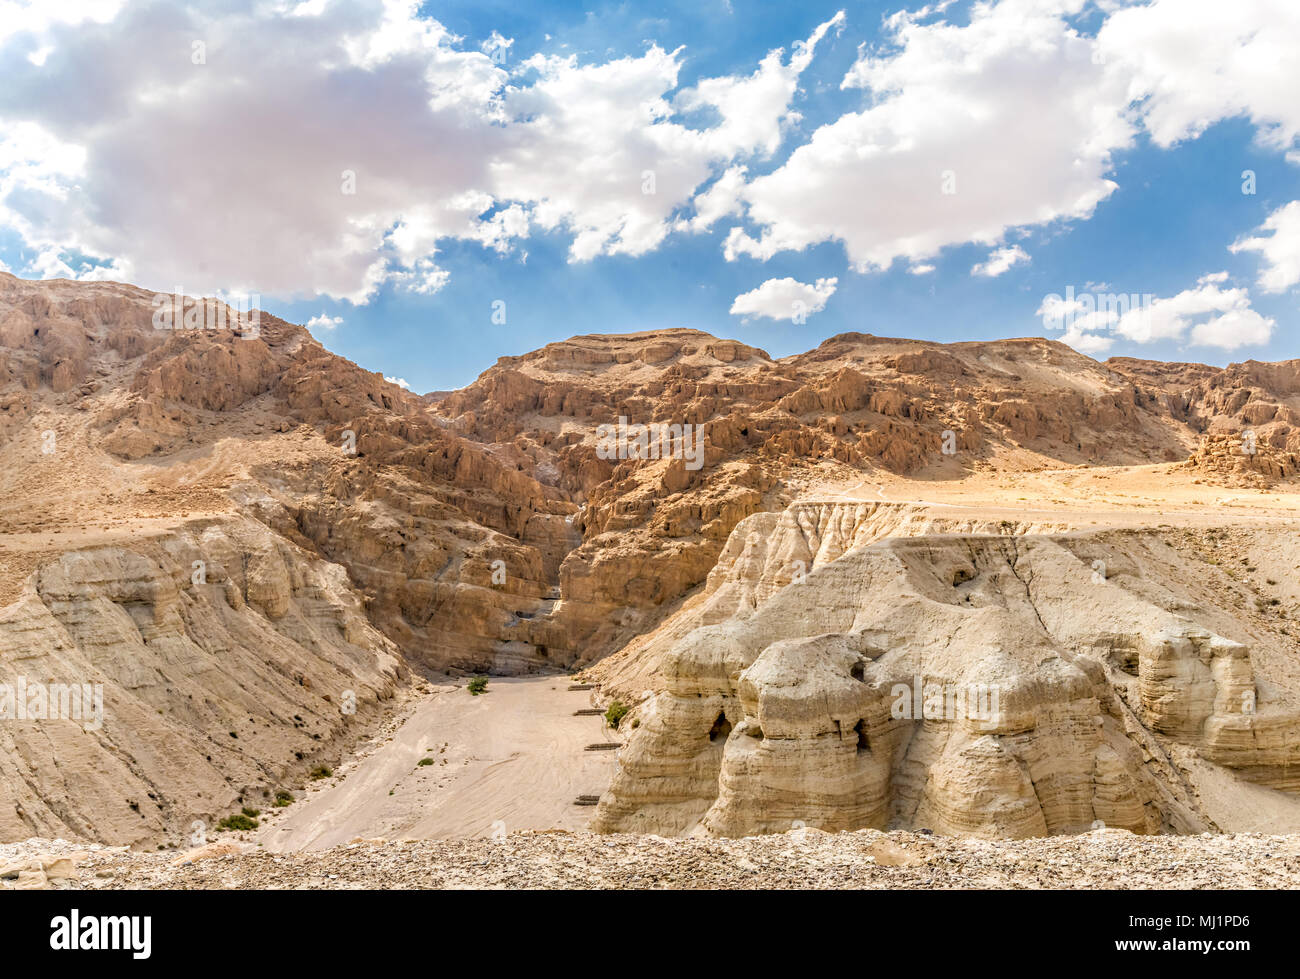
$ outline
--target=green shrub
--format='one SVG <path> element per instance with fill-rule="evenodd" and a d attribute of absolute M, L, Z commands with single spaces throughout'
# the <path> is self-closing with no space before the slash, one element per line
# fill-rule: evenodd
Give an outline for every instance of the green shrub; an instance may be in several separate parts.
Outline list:
<path fill-rule="evenodd" d="M 424 757 L 419 760 L 417 767 L 422 767 L 434 764 L 433 758 Z"/>
<path fill-rule="evenodd" d="M 225 817 L 218 823 L 218 827 L 222 830 L 243 831 L 255 830 L 259 825 L 258 821 L 242 813 Z"/>
<path fill-rule="evenodd" d="M 241 810 L 243 815 L 250 818 L 256 818 L 261 814 L 259 809 L 245 806 Z"/>
<path fill-rule="evenodd" d="M 318 765 L 311 769 L 310 776 L 313 779 L 329 778 L 333 773 L 331 768 L 327 765 Z"/>
<path fill-rule="evenodd" d="M 273 804 L 274 807 L 280 808 L 289 806 L 294 800 L 292 793 L 286 790 L 278 790 L 275 794 L 275 798 Z"/>
<path fill-rule="evenodd" d="M 630 709 L 627 705 L 624 705 L 621 701 L 615 700 L 609 706 L 604 716 L 609 727 L 617 729 L 621 720 L 629 713 Z"/>
<path fill-rule="evenodd" d="M 476 676 L 471 678 L 468 684 L 468 689 L 471 694 L 476 696 L 487 692 L 487 686 L 490 679 L 486 676 Z"/>

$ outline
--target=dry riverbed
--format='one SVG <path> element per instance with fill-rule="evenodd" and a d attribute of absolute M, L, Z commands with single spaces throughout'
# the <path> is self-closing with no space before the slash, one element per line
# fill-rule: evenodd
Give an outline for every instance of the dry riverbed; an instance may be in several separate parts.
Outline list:
<path fill-rule="evenodd" d="M 345 765 L 329 781 L 315 785 L 288 809 L 263 811 L 267 824 L 248 838 L 275 852 L 325 849 L 358 838 L 418 839 L 497 836 L 526 829 L 584 830 L 594 809 L 573 804 L 579 796 L 598 796 L 606 789 L 615 769 L 616 750 L 586 751 L 587 744 L 617 742 L 601 716 L 576 716 L 574 711 L 591 708 L 591 693 L 569 689 L 571 681 L 566 675 L 490 679 L 486 692 L 474 697 L 463 684 L 442 684 L 413 707 L 381 745 Z"/>

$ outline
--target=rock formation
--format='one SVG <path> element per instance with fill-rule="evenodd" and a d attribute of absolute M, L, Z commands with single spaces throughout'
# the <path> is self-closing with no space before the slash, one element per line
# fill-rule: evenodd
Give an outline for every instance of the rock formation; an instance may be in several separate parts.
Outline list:
<path fill-rule="evenodd" d="M 637 699 L 639 683 L 659 686 L 633 713 L 619 772 L 593 823 L 598 830 L 741 836 L 807 825 L 826 830 L 908 828 L 992 837 L 1019 837 L 1086 830 L 1097 822 L 1141 833 L 1202 831 L 1211 825 L 1167 750 L 1172 741 L 1263 785 L 1295 791 L 1291 767 L 1300 761 L 1300 710 L 1285 692 L 1261 695 L 1247 645 L 1208 629 L 1185 611 L 1195 606 L 1172 570 L 1180 565 L 1156 532 L 1045 533 L 1035 527 L 928 527 L 924 536 L 909 536 L 910 508 L 871 504 L 800 504 L 780 515 L 760 514 L 739 524 L 706 588 L 706 598 L 650 642 L 601 665 L 608 695 Z"/>
<path fill-rule="evenodd" d="M 836 690 L 836 657 L 819 609 L 787 609 L 796 577 L 828 583 L 870 551 L 870 574 L 905 558 L 883 539 L 911 535 L 1005 536 L 999 521 L 936 519 L 928 508 L 789 507 L 814 487 L 896 475 L 937 482 L 978 474 L 1096 465 L 1190 465 L 1208 481 L 1278 481 L 1294 474 L 1300 362 L 1213 367 L 1116 360 L 1102 365 L 1056 342 L 1038 339 L 942 344 L 845 333 L 806 353 L 776 360 L 754 347 L 688 329 L 574 338 L 498 362 L 463 390 L 417 396 L 329 352 L 304 329 L 262 311 L 254 324 L 214 302 L 187 305 L 216 315 L 215 328 L 155 329 L 156 297 L 121 283 L 28 282 L 0 272 L 0 678 L 102 683 L 106 702 L 103 728 L 1 726 L 0 836 L 63 832 L 116 842 L 150 841 L 214 815 L 343 750 L 379 712 L 403 670 L 514 673 L 588 666 L 619 650 L 601 669 L 638 698 L 670 671 L 690 694 L 662 702 L 663 712 L 702 710 L 709 748 L 665 734 L 662 785 L 674 784 L 663 825 L 682 830 L 726 797 L 763 799 L 761 766 L 737 752 L 734 770 L 721 764 L 739 729 L 786 730 L 809 752 L 826 722 L 768 694 L 786 662 L 744 629 L 743 652 L 721 641 L 750 617 L 785 615 L 819 631 L 775 636 L 808 662 L 807 694 Z M 1072 757 L 1071 780 L 1091 761 L 1090 789 L 1031 807 L 1023 782 L 984 736 L 940 742 L 888 720 L 852 686 L 836 694 L 861 708 L 843 743 L 866 737 L 872 759 L 845 752 L 822 805 L 875 825 L 886 793 L 939 826 L 975 821 L 962 761 L 969 756 L 1006 783 L 1008 827 L 1076 825 L 1089 807 L 1127 825 L 1194 826 L 1203 823 L 1172 781 L 1134 776 L 1117 729 L 1127 707 L 1151 738 L 1174 738 L 1264 783 L 1286 785 L 1288 722 L 1260 713 L 1245 727 L 1198 674 L 1186 696 L 1165 688 L 1195 658 L 1225 690 L 1247 684 L 1238 654 L 1199 633 L 1157 641 L 1145 630 L 1152 679 L 1123 696 L 1068 659 L 1050 669 L 1032 657 L 1061 655 L 1060 633 L 1003 653 L 1015 682 L 1050 690 L 1061 716 L 1028 741 L 1045 744 L 1095 699 L 1106 726 Z M 620 423 L 692 427 L 699 466 L 671 453 L 607 450 Z M 873 683 L 889 684 L 955 621 L 947 607 L 905 652 L 870 657 Z M 966 593 L 999 604 L 1013 584 L 987 544 L 966 544 L 983 583 Z M 1040 520 L 1014 529 L 1040 538 L 1020 560 L 1043 562 L 1067 525 Z M 630 783 L 609 799 L 601 819 L 640 819 Z M 896 606 L 853 611 L 886 623 L 925 604 L 899 592 Z M 714 639 L 677 662 L 664 648 L 700 629 Z M 1225 466 L 1220 449 L 1250 432 L 1260 451 Z M 779 824 L 801 791 L 789 787 L 757 825 Z M 995 624 L 1008 635 L 1036 622 L 1023 607 Z M 943 665 L 952 680 L 1002 660 Z M 740 826 L 724 805 L 707 823 L 719 832 Z M 942 787 L 897 788 L 931 770 Z M 354 691 L 358 713 L 342 714 L 337 698 Z M 900 776 L 885 747 L 908 760 Z M 63 761 L 74 742 L 85 763 Z"/>

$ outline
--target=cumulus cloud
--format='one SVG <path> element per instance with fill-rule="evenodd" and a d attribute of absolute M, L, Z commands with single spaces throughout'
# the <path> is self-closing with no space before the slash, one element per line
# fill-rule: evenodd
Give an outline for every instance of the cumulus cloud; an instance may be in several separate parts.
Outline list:
<path fill-rule="evenodd" d="M 1018 244 L 1007 247 L 1000 248 L 991 252 L 985 262 L 976 264 L 971 270 L 971 276 L 996 277 L 1001 275 L 1017 264 L 1030 262 L 1030 257 Z"/>
<path fill-rule="evenodd" d="M 531 86 L 507 90 L 502 104 L 508 120 L 506 149 L 491 167 L 497 195 L 508 199 L 535 201 L 531 218 L 545 230 L 564 228 L 574 235 L 569 257 L 577 262 L 601 255 L 641 255 L 657 247 L 680 220 L 673 217 L 718 168 L 739 158 L 768 155 L 777 148 L 800 74 L 807 68 L 817 43 L 844 19 L 841 12 L 796 45 L 788 60 L 780 49 L 769 53 L 752 75 L 705 79 L 670 100 L 665 95 L 677 87 L 682 55 L 652 45 L 645 55 L 580 66 L 575 56 L 532 57 L 524 65 L 539 75 Z M 712 187 L 695 197 L 695 231 L 734 211 L 735 189 L 745 171 L 732 165 Z M 716 125 L 698 130 L 673 119 L 674 114 L 706 111 L 719 120 Z"/>
<path fill-rule="evenodd" d="M 1167 298 L 1144 295 L 1073 293 L 1045 297 L 1037 312 L 1049 330 L 1065 330 L 1059 339 L 1083 352 L 1092 354 L 1108 350 L 1119 337 L 1141 345 L 1161 341 L 1174 341 L 1196 347 L 1214 347 L 1226 350 L 1267 343 L 1272 335 L 1276 322 L 1253 309 L 1247 289 L 1227 286 L 1228 272 L 1220 272 L 1201 276 L 1194 287 Z"/>
<path fill-rule="evenodd" d="M 774 50 L 749 74 L 708 78 L 678 92 L 682 53 L 651 46 L 639 56 L 581 65 L 576 58 L 534 57 L 514 64 L 510 40 L 496 35 L 479 45 L 455 36 L 410 0 L 272 4 L 233 0 L 214 13 L 177 4 L 98 5 L 84 1 L 62 17 L 31 12 L 49 4 L 19 4 L 19 26 L 0 39 L 0 224 L 17 230 L 25 246 L 43 257 L 35 271 L 114 276 L 157 288 L 291 295 L 317 293 L 364 303 L 386 280 L 423 292 L 436 292 L 449 278 L 439 261 L 439 244 L 462 239 L 505 253 L 538 228 L 569 233 L 572 260 L 651 251 L 692 208 L 692 198 L 721 173 L 714 195 L 700 198 L 697 215 L 705 224 L 728 212 L 726 173 L 744 158 L 760 158 L 776 149 L 791 115 L 790 100 L 820 38 L 844 21 L 838 14 L 786 54 Z M 68 265 L 71 255 L 96 257 L 85 269 Z M 682 112 L 706 116 L 686 125 Z"/>
<path fill-rule="evenodd" d="M 902 260 L 913 275 L 929 273 L 943 248 L 974 242 L 991 250 L 971 274 L 993 277 L 1030 258 L 1019 245 L 1002 245 L 1015 230 L 1086 218 L 1117 189 L 1111 161 L 1144 127 L 1158 146 L 1171 146 L 1228 117 L 1249 118 L 1262 145 L 1300 160 L 1300 5 L 1290 0 L 1155 0 L 1139 5 L 1101 0 L 992 0 L 959 7 L 946 0 L 884 17 L 882 44 L 864 45 L 840 85 L 862 103 L 820 126 L 785 159 L 776 155 L 800 121 L 796 97 L 817 49 L 848 23 L 844 11 L 733 74 L 680 81 L 687 54 L 650 43 L 633 55 L 594 60 L 519 52 L 512 38 L 459 38 L 412 0 L 229 0 L 215 13 L 182 4 L 0 1 L 0 220 L 34 256 L 24 274 L 123 279 L 160 289 L 330 296 L 365 303 L 385 282 L 433 294 L 451 277 L 440 256 L 457 241 L 520 257 L 538 231 L 566 235 L 571 262 L 652 252 L 670 235 L 724 229 L 724 257 L 766 260 L 782 252 L 839 241 L 853 269 L 868 272 Z M 1278 292 L 1300 282 L 1300 208 L 1293 202 L 1234 247 L 1262 256 L 1260 288 Z M 1077 338 L 1094 346 L 1117 334 L 1109 321 Z M 1097 10 L 1104 16 L 1094 39 L 1079 27 Z"/>
<path fill-rule="evenodd" d="M 1194 288 L 1185 290 L 1170 298 L 1156 299 L 1149 304 L 1126 312 L 1115 325 L 1115 333 L 1141 344 L 1161 339 L 1182 339 L 1190 328 L 1189 343 L 1194 346 L 1210 346 L 1230 350 L 1245 346 L 1265 343 L 1270 339 L 1275 322 L 1252 309 L 1248 292 L 1241 288 L 1224 288 L 1228 273 L 1223 272 L 1201 277 Z"/>
<path fill-rule="evenodd" d="M 1243 115 L 1254 123 L 1260 142 L 1299 163 L 1300 103 L 1291 93 L 1300 88 L 1300 5 L 1290 0 L 1158 0 L 1142 6 L 1100 3 L 1107 16 L 1094 39 L 1078 32 L 1074 19 L 1090 6 L 1083 0 L 991 0 L 971 6 L 967 23 L 942 19 L 950 3 L 894 13 L 883 22 L 889 44 L 865 49 L 841 85 L 867 91 L 867 106 L 822 126 L 773 173 L 754 176 L 738 195 L 754 230 L 732 228 L 724 246 L 727 258 L 765 258 L 827 241 L 841 241 L 853 266 L 862 271 L 889 267 L 898 258 L 920 266 L 947 246 L 966 243 L 997 244 L 1008 230 L 1088 217 L 1118 186 L 1110 177 L 1113 153 L 1129 147 L 1140 126 L 1162 147 L 1193 137 L 1218 120 Z M 991 260 L 977 274 L 990 274 L 1003 266 Z"/>
<path fill-rule="evenodd" d="M 1298 163 L 1297 140 L 1300 135 L 1300 61 L 1294 56 L 1300 48 L 1300 6 L 1291 0 L 1155 0 L 1149 4 L 1116 10 L 1106 21 L 1096 36 L 1099 55 L 1118 73 L 1127 77 L 1130 97 L 1142 102 L 1143 123 L 1158 145 L 1167 146 L 1198 135 L 1218 120 L 1239 116 L 1248 117 L 1256 127 L 1261 144 L 1287 153 Z"/>
<path fill-rule="evenodd" d="M 1259 275 L 1258 284 L 1265 292 L 1275 293 L 1284 291 L 1300 282 L 1300 201 L 1292 201 L 1271 213 L 1258 231 L 1270 233 L 1238 240 L 1230 247 L 1233 252 L 1255 252 L 1260 254 L 1265 264 Z"/>
<path fill-rule="evenodd" d="M 385 375 L 384 378 L 385 381 L 396 385 L 405 390 L 410 390 L 411 386 L 405 379 L 397 377 L 393 377 Z"/>
<path fill-rule="evenodd" d="M 800 282 L 791 277 L 768 279 L 755 289 L 736 297 L 730 310 L 731 315 L 756 316 L 802 323 L 808 315 L 821 311 L 836 290 L 838 278 L 820 278 L 812 285 Z"/>
<path fill-rule="evenodd" d="M 331 330 L 342 324 L 343 320 L 341 317 L 331 317 L 324 313 L 322 313 L 309 319 L 306 325 L 308 329 L 314 332 L 321 330 Z"/>
<path fill-rule="evenodd" d="M 1113 151 L 1128 146 L 1134 134 L 1125 84 L 1092 59 L 1092 44 L 1066 21 L 1084 6 L 1084 0 L 1006 0 L 972 6 L 968 24 L 921 23 L 925 12 L 896 14 L 885 23 L 893 46 L 883 54 L 864 52 L 843 81 L 843 88 L 866 90 L 869 106 L 823 126 L 775 172 L 753 178 L 742 194 L 758 236 L 736 227 L 726 241 L 726 257 L 750 256 L 761 259 L 825 241 L 842 241 L 852 265 L 861 270 L 889 267 L 896 258 L 920 264 L 948 245 L 968 242 L 997 243 L 1013 227 L 1088 216 L 1117 186 L 1107 175 Z"/>

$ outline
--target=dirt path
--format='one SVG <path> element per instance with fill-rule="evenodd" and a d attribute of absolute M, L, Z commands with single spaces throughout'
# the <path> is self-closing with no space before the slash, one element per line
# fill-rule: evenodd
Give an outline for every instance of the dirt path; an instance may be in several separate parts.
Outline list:
<path fill-rule="evenodd" d="M 615 768 L 616 751 L 584 751 L 586 744 L 614 741 L 600 716 L 573 716 L 574 710 L 590 707 L 590 694 L 568 690 L 568 677 L 492 678 L 486 694 L 474 697 L 463 687 L 445 687 L 415 709 L 390 740 L 333 783 L 302 798 L 257 834 L 266 849 L 277 852 L 325 849 L 358 838 L 418 839 L 484 837 L 528 829 L 583 829 L 594 810 L 572 804 L 578 795 L 600 795 L 606 788 Z"/>

